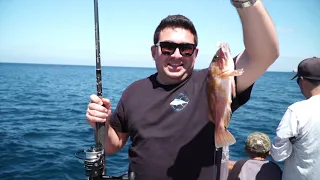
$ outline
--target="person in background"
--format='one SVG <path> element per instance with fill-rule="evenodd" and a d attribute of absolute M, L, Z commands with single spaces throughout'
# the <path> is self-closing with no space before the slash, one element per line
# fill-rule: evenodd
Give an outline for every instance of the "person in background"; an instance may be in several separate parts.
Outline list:
<path fill-rule="evenodd" d="M 105 98 L 101 99 L 95 95 L 91 95 L 86 114 L 87 120 L 94 129 L 96 122 L 105 123 L 106 131 L 106 141 L 105 150 L 106 154 L 114 154 L 124 147 L 129 137 L 131 141 L 129 149 L 129 162 L 137 180 L 143 180 L 225 180 L 228 172 L 228 147 L 215 149 L 214 125 L 209 119 L 209 110 L 207 94 L 207 83 L 208 67 L 201 70 L 194 70 L 194 66 L 198 53 L 198 37 L 196 29 L 190 19 L 182 15 L 170 15 L 162 20 L 155 30 L 151 47 L 151 54 L 156 66 L 157 72 L 145 78 L 133 82 L 123 93 L 114 112 L 111 113 L 111 104 L 109 99 Z M 274 24 L 260 0 L 232 0 L 231 2 L 239 14 L 243 28 L 244 42 L 246 49 L 234 58 L 235 66 L 239 69 L 243 68 L 245 72 L 240 76 L 235 78 L 236 82 L 236 96 L 232 101 L 232 113 L 250 99 L 251 90 L 255 82 L 279 56 L 279 50 L 278 39 Z"/>
<path fill-rule="evenodd" d="M 283 180 L 316 180 L 320 179 L 320 58 L 314 57 L 305 59 L 298 64 L 297 73 L 292 79 L 297 78 L 297 83 L 301 92 L 306 99 L 295 103 L 288 107 L 279 124 L 276 130 L 276 135 L 272 144 L 271 153 L 274 160 L 279 161 L 284 161 L 283 176 Z"/>
<path fill-rule="evenodd" d="M 267 160 L 267 158 L 270 154 L 271 143 L 270 138 L 265 134 L 260 132 L 251 133 L 247 138 L 245 146 L 245 150 L 249 157 L 249 158 L 241 160 L 236 162 L 233 167 L 228 176 L 228 180 L 281 180 L 282 174 L 282 170 L 278 165 L 271 161 Z"/>

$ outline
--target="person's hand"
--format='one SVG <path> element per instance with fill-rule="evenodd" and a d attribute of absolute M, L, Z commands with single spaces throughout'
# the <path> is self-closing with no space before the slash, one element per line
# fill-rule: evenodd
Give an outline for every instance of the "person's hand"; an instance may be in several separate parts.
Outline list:
<path fill-rule="evenodd" d="M 111 103 L 109 99 L 103 99 L 105 98 L 100 99 L 97 95 L 94 94 L 90 96 L 90 101 L 91 101 L 88 105 L 88 107 L 86 113 L 86 118 L 89 124 L 94 128 L 95 128 L 95 123 L 98 122 L 103 123 L 108 122 L 111 116 Z"/>
<path fill-rule="evenodd" d="M 232 170 L 234 165 L 235 165 L 236 161 L 233 161 L 229 160 L 228 163 L 228 170 L 231 171 Z"/>

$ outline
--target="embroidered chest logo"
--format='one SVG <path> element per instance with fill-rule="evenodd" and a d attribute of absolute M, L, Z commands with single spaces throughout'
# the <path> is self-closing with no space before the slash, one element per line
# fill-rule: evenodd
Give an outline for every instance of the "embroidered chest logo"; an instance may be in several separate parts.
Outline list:
<path fill-rule="evenodd" d="M 184 109 L 187 105 L 189 101 L 189 99 L 184 93 L 180 93 L 170 104 L 170 105 L 173 109 L 175 111 L 180 111 Z"/>

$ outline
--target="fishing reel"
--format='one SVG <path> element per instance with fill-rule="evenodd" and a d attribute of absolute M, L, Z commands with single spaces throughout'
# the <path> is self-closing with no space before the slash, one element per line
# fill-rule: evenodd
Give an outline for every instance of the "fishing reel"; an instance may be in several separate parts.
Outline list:
<path fill-rule="evenodd" d="M 85 173 L 86 176 L 93 177 L 98 177 L 103 175 L 105 166 L 105 159 L 104 150 L 101 148 L 92 147 L 89 149 L 85 150 L 86 158 L 84 161 Z"/>
<path fill-rule="evenodd" d="M 105 159 L 104 150 L 105 149 L 93 146 L 92 147 L 86 150 L 82 150 L 77 152 L 75 155 L 78 159 L 84 160 L 85 174 L 85 175 L 89 177 L 89 179 L 98 179 L 104 175 L 105 165 Z M 84 158 L 79 156 L 80 153 L 85 153 L 85 157 Z"/>
<path fill-rule="evenodd" d="M 74 155 L 79 159 L 84 160 L 85 174 L 88 178 L 90 180 L 120 180 L 118 179 L 127 180 L 134 180 L 135 176 L 130 167 L 129 168 L 129 172 L 119 176 L 107 176 L 105 173 L 105 156 L 104 149 L 99 147 L 98 147 L 93 146 L 86 150 L 83 150 L 79 151 Z M 85 157 L 84 158 L 79 156 L 80 153 L 85 153 Z"/>

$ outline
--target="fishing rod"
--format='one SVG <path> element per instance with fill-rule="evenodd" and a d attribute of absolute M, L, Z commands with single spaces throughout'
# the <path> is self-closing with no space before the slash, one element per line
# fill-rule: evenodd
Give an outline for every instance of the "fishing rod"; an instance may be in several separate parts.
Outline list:
<path fill-rule="evenodd" d="M 96 122 L 96 128 L 94 133 L 95 141 L 95 145 L 86 150 L 79 151 L 74 155 L 79 159 L 84 160 L 85 174 L 89 180 L 106 180 L 104 179 L 110 180 L 125 179 L 134 180 L 134 175 L 131 170 L 129 166 L 129 173 L 130 174 L 126 173 L 120 176 L 107 176 L 106 164 L 105 147 L 105 140 L 106 132 L 105 123 L 100 123 Z M 94 0 L 94 13 L 95 35 L 95 40 L 96 62 L 96 78 L 97 96 L 102 98 L 102 79 L 101 72 L 100 49 L 100 44 L 99 23 L 98 0 Z M 85 153 L 85 158 L 83 158 L 78 156 L 79 153 Z"/>

